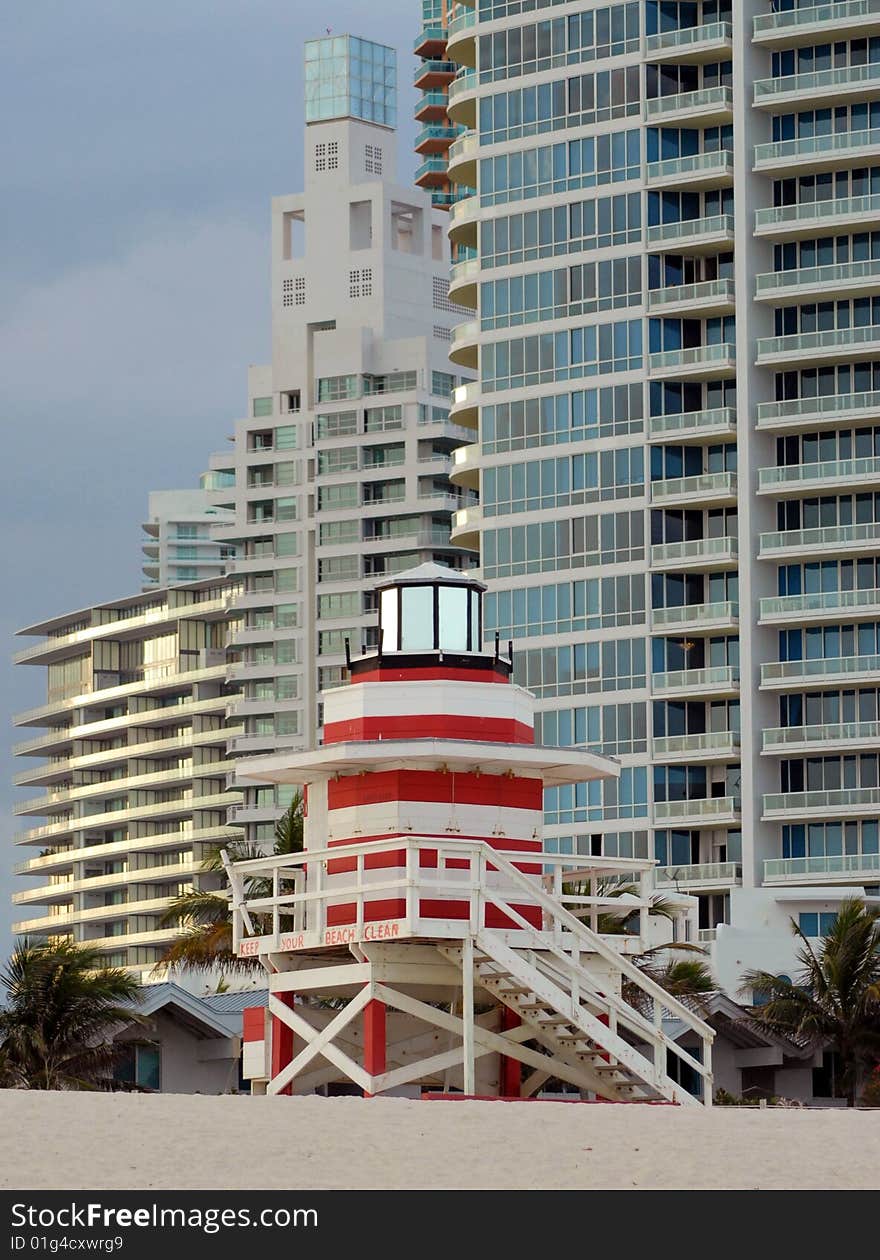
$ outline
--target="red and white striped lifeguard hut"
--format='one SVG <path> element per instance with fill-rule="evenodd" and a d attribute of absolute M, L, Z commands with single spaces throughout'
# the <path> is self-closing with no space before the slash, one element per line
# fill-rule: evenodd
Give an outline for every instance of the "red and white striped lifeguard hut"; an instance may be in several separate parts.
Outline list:
<path fill-rule="evenodd" d="M 349 660 L 351 682 L 324 695 L 324 743 L 314 750 L 256 759 L 248 763 L 248 779 L 301 786 L 306 804 L 303 853 L 230 864 L 235 948 L 239 956 L 259 956 L 268 973 L 269 1008 L 245 1014 L 244 1069 L 255 1091 L 284 1094 L 357 1087 L 365 1094 L 439 1092 L 532 1097 L 549 1081 L 563 1081 L 590 1098 L 711 1103 L 710 1028 L 648 978 L 627 957 L 658 941 L 652 934 L 653 862 L 564 856 L 542 850 L 543 789 L 618 775 L 618 763 L 584 750 L 535 745 L 533 695 L 511 682 L 512 650 L 483 652 L 482 584 L 466 573 L 426 563 L 379 586 L 379 649 Z M 667 1014 L 684 1021 L 702 1043 L 696 1056 L 669 1039 L 662 1028 Z M 699 1098 L 680 1087 L 668 1057 L 684 1061 L 703 1083 Z M 625 917 L 633 931 L 608 933 L 609 916 Z"/>

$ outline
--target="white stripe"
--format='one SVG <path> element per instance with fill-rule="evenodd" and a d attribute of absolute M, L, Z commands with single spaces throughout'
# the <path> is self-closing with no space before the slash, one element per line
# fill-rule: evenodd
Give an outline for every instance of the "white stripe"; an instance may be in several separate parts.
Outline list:
<path fill-rule="evenodd" d="M 543 820 L 541 809 L 531 810 L 492 805 L 456 804 L 437 802 L 400 802 L 392 801 L 333 809 L 328 812 L 328 837 L 330 841 L 400 833 L 405 834 L 474 837 L 484 838 L 498 848 L 503 848 L 503 839 L 540 840 Z"/>
<path fill-rule="evenodd" d="M 360 683 L 326 693 L 324 704 L 324 724 L 356 719 L 434 714 L 518 721 L 531 729 L 534 723 L 534 699 L 529 691 L 510 685 L 479 683 L 464 683 L 442 680 L 405 682 Z"/>

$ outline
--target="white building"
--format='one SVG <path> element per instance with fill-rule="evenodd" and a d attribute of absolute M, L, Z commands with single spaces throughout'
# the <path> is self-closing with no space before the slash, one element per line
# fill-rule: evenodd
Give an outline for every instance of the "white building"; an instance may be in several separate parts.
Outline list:
<path fill-rule="evenodd" d="M 622 778 L 547 794 L 547 830 L 562 851 L 658 857 L 664 881 L 700 897 L 701 925 L 723 986 L 735 996 L 743 969 L 760 964 L 789 974 L 795 966 L 790 917 L 816 938 L 845 896 L 877 892 L 880 864 L 880 207 L 880 2 L 848 0 L 818 6 L 765 0 L 532 5 L 506 0 L 465 0 L 449 23 L 446 56 L 463 67 L 449 94 L 449 117 L 469 130 L 449 148 L 449 176 L 477 193 L 451 208 L 450 238 L 476 254 L 454 266 L 450 296 L 475 314 L 453 334 L 451 360 L 480 378 L 459 389 L 452 419 L 472 430 L 452 480 L 480 491 L 480 509 L 459 514 L 452 537 L 479 550 L 487 598 L 487 630 L 517 643 L 518 679 L 539 695 L 544 742 L 587 746 L 622 759 Z"/>
<path fill-rule="evenodd" d="M 213 504 L 208 492 L 222 486 L 223 475 L 208 473 L 202 478 L 204 488 L 150 492 L 148 504 L 148 519 L 142 527 L 145 536 L 142 547 L 145 557 L 143 568 L 146 590 L 163 588 L 170 585 L 220 577 L 230 568 L 235 555 L 235 546 L 214 538 L 213 527 L 230 519 L 231 513 Z"/>
<path fill-rule="evenodd" d="M 472 561 L 450 542 L 451 513 L 476 497 L 449 482 L 452 452 L 469 434 L 449 419 L 450 393 L 459 381 L 447 364 L 451 331 L 461 311 L 448 298 L 449 252 L 445 213 L 432 209 L 430 193 L 396 183 L 396 53 L 382 46 L 343 35 L 306 44 L 305 191 L 275 198 L 272 208 L 272 362 L 249 370 L 247 418 L 237 422 L 231 451 L 211 457 L 211 472 L 231 484 L 213 500 L 235 512 L 235 525 L 218 533 L 240 548 L 235 571 L 243 581 L 240 663 L 233 674 L 242 691 L 238 714 L 244 729 L 231 748 L 235 757 L 314 744 L 321 721 L 319 693 L 344 678 L 347 642 L 354 653 L 375 640 L 376 615 L 371 590 L 377 578 L 434 558 L 458 566 Z M 237 816 L 254 840 L 271 840 L 274 821 L 290 797 L 282 788 L 247 787 L 244 811 Z"/>

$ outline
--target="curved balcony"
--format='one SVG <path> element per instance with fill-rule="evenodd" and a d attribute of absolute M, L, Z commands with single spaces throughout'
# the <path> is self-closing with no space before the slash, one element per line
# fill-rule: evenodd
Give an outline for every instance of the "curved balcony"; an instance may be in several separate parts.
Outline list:
<path fill-rule="evenodd" d="M 680 249 L 696 253 L 715 253 L 721 246 L 734 243 L 734 215 L 724 214 L 648 226 L 645 230 L 646 247 L 650 250 Z"/>
<path fill-rule="evenodd" d="M 648 357 L 648 366 L 651 377 L 657 379 L 676 377 L 691 379 L 709 379 L 735 375 L 736 369 L 735 347 L 733 343 L 718 343 L 651 353 Z"/>
<path fill-rule="evenodd" d="M 647 99 L 645 103 L 646 121 L 651 124 L 669 124 L 688 120 L 699 126 L 722 125 L 731 121 L 733 114 L 733 89 L 726 86 L 715 86 L 687 92 L 660 96 Z"/>
<path fill-rule="evenodd" d="M 678 61 L 688 63 L 730 59 L 732 52 L 733 33 L 731 23 L 721 21 L 702 25 L 677 28 L 646 36 L 645 44 L 646 57 L 653 62 Z"/>
<path fill-rule="evenodd" d="M 813 43 L 823 36 L 836 39 L 849 35 L 862 35 L 880 28 L 880 3 L 876 0 L 839 0 L 835 2 L 759 15 L 753 19 L 753 41 L 764 46 L 789 48 Z"/>
<path fill-rule="evenodd" d="M 880 853 L 861 853 L 764 860 L 764 885 L 816 884 L 865 882 L 876 883 L 880 874 Z"/>
<path fill-rule="evenodd" d="M 469 258 L 453 264 L 450 271 L 449 297 L 451 301 L 476 311 L 478 303 L 478 291 L 480 272 L 480 260 L 476 258 Z"/>
<path fill-rule="evenodd" d="M 874 589 L 819 592 L 805 594 L 769 597 L 760 599 L 759 624 L 818 623 L 837 621 L 841 615 L 880 616 L 880 590 Z"/>
<path fill-rule="evenodd" d="M 880 456 L 824 461 L 815 463 L 790 465 L 758 469 L 758 494 L 771 494 L 777 497 L 798 497 L 816 490 L 834 489 L 852 486 L 860 488 L 880 488 Z"/>
<path fill-rule="evenodd" d="M 775 110 L 790 105 L 801 105 L 812 101 L 824 104 L 831 102 L 843 102 L 852 97 L 862 100 L 876 99 L 880 94 L 880 63 L 871 62 L 863 65 L 854 65 L 807 72 L 756 81 L 754 85 L 754 106 Z"/>
<path fill-rule="evenodd" d="M 657 544 L 650 548 L 650 565 L 653 570 L 715 570 L 736 568 L 738 561 L 738 546 L 736 538 L 727 536 Z"/>
<path fill-rule="evenodd" d="M 876 815 L 880 806 L 880 787 L 833 789 L 763 795 L 763 821 L 778 821 L 789 822 L 801 820 L 840 818 Z"/>
<path fill-rule="evenodd" d="M 835 169 L 842 160 L 862 160 L 868 162 L 880 156 L 880 129 L 842 132 L 810 137 L 804 137 L 755 145 L 753 170 L 757 172 L 771 172 L 776 176 L 788 171 L 794 173 L 817 172 Z"/>
<path fill-rule="evenodd" d="M 880 292 L 880 259 L 861 260 L 760 274 L 756 278 L 755 300 L 775 303 L 784 300 L 802 301 L 810 297 L 839 296 L 842 291 L 856 291 L 861 294 L 871 294 Z"/>
<path fill-rule="evenodd" d="M 755 213 L 755 232 L 756 236 L 793 238 L 801 236 L 813 236 L 819 231 L 848 227 L 872 227 L 880 215 L 880 193 L 862 196 L 827 200 L 759 209 Z"/>
<path fill-rule="evenodd" d="M 479 217 L 479 205 L 478 198 L 474 195 L 459 200 L 450 208 L 448 234 L 453 244 L 467 247 L 473 249 L 477 248 L 477 225 Z"/>
<path fill-rule="evenodd" d="M 730 600 L 717 602 L 657 608 L 651 610 L 651 625 L 653 631 L 665 631 L 699 633 L 713 633 L 720 630 L 735 630 L 738 626 L 738 605 Z"/>
<path fill-rule="evenodd" d="M 648 417 L 647 423 L 648 442 L 667 442 L 671 439 L 685 444 L 700 444 L 707 440 L 736 436 L 736 412 L 734 408 L 726 407 L 697 412 L 681 413 Z"/>
<path fill-rule="evenodd" d="M 721 762 L 734 761 L 739 757 L 740 745 L 740 736 L 738 732 L 728 731 L 721 731 L 674 736 L 654 737 L 652 741 L 652 755 L 655 760 L 666 763 L 679 762 Z"/>
<path fill-rule="evenodd" d="M 474 29 L 477 19 L 475 10 L 471 8 L 459 8 L 454 17 L 449 20 L 447 42 L 447 56 L 455 62 L 472 68 L 476 66 L 476 42 Z"/>
<path fill-rule="evenodd" d="M 417 153 L 425 155 L 445 153 L 460 133 L 457 127 L 438 124 L 428 124 L 419 131 L 414 144 L 414 148 Z"/>
<path fill-rule="evenodd" d="M 480 381 L 469 381 L 455 388 L 453 392 L 450 413 L 450 420 L 454 420 L 455 424 L 470 429 L 477 429 L 478 425 L 480 393 Z"/>
<path fill-rule="evenodd" d="M 482 512 L 479 506 L 474 505 L 454 512 L 452 527 L 450 533 L 450 540 L 455 546 L 474 551 L 479 551 L 480 531 L 482 520 Z"/>
<path fill-rule="evenodd" d="M 673 314 L 691 312 L 702 317 L 733 313 L 735 306 L 734 283 L 732 277 L 689 284 L 685 284 L 649 290 L 648 295 L 648 311 L 652 314 Z"/>
<path fill-rule="evenodd" d="M 692 190 L 705 189 L 733 185 L 733 153 L 728 149 L 680 157 L 648 162 L 646 170 L 646 182 L 648 187 L 655 188 L 684 186 Z"/>
<path fill-rule="evenodd" d="M 880 655 L 861 655 L 855 656 L 766 663 L 761 666 L 760 690 L 790 690 L 808 686 L 811 690 L 826 688 L 835 688 L 841 685 L 863 681 L 875 684 L 880 673 Z"/>
<path fill-rule="evenodd" d="M 711 667 L 654 673 L 651 678 L 651 687 L 652 695 L 657 698 L 688 697 L 714 698 L 735 697 L 740 692 L 740 672 L 737 666 L 718 666 Z"/>
<path fill-rule="evenodd" d="M 851 552 L 874 552 L 880 550 L 880 521 L 861 524 L 853 524 L 764 533 L 760 534 L 759 558 L 777 560 L 820 555 L 830 556 L 847 554 Z"/>
<path fill-rule="evenodd" d="M 464 486 L 474 490 L 479 490 L 480 474 L 480 443 L 476 442 L 455 449 L 453 453 L 453 466 L 449 474 L 449 480 L 454 484 Z"/>
<path fill-rule="evenodd" d="M 880 390 L 868 392 L 805 398 L 758 404 L 756 414 L 756 428 L 763 430 L 786 431 L 809 431 L 837 426 L 848 421 L 865 424 L 880 418 Z"/>
<path fill-rule="evenodd" d="M 705 890 L 730 888 L 740 884 L 742 879 L 742 864 L 731 862 L 716 862 L 659 867 L 655 870 L 655 881 L 658 887 L 674 885 L 678 888 L 692 890 Z"/>
<path fill-rule="evenodd" d="M 855 356 L 866 358 L 880 357 L 880 326 L 868 326 L 791 334 L 777 337 L 759 338 L 757 342 L 757 365 L 770 366 L 792 362 L 815 361 L 827 362 L 844 361 Z"/>
<path fill-rule="evenodd" d="M 478 351 L 479 325 L 477 321 L 469 321 L 455 326 L 452 331 L 449 353 L 450 360 L 460 366 L 476 370 L 478 366 Z M 457 413 L 456 420 L 462 422 Z"/>
<path fill-rule="evenodd" d="M 667 827 L 710 828 L 726 825 L 735 825 L 741 820 L 741 804 L 738 798 L 725 796 L 678 801 L 654 802 L 654 820 L 656 825 Z"/>
<path fill-rule="evenodd" d="M 651 481 L 650 486 L 651 492 L 650 496 L 652 504 L 667 507 L 697 503 L 733 506 L 737 501 L 737 476 L 735 472 L 724 471 L 670 479 Z"/>
<path fill-rule="evenodd" d="M 478 89 L 476 73 L 470 69 L 460 70 L 456 78 L 449 86 L 448 93 L 447 114 L 451 121 L 457 125 L 475 129 L 476 125 L 476 101 Z"/>
<path fill-rule="evenodd" d="M 806 753 L 845 751 L 856 749 L 877 749 L 880 745 L 880 721 L 854 721 L 847 723 L 828 723 L 796 727 L 766 728 L 763 733 L 763 743 L 762 752 L 769 755 L 786 756 L 797 753 Z"/>
<path fill-rule="evenodd" d="M 453 82 L 458 71 L 458 67 L 451 61 L 433 58 L 423 61 L 421 66 L 417 69 L 414 81 L 415 88 L 423 91 L 441 88 Z"/>
<path fill-rule="evenodd" d="M 480 136 L 472 132 L 466 132 L 458 137 L 450 146 L 448 153 L 448 167 L 450 180 L 454 183 L 461 184 L 474 188 L 477 183 L 477 159 L 480 148 Z"/>

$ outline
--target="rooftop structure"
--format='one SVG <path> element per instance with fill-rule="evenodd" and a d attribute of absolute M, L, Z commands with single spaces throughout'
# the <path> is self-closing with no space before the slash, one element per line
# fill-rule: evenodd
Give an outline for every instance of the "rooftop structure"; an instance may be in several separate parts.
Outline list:
<path fill-rule="evenodd" d="M 221 577 L 229 570 L 235 555 L 235 546 L 216 540 L 213 534 L 213 527 L 228 521 L 232 513 L 211 503 L 208 488 L 151 492 L 149 496 L 148 519 L 142 526 L 145 537 L 143 541 L 145 590 L 160 589 L 170 585 Z M 207 474 L 203 480 L 213 489 L 218 487 L 219 474 Z"/>

